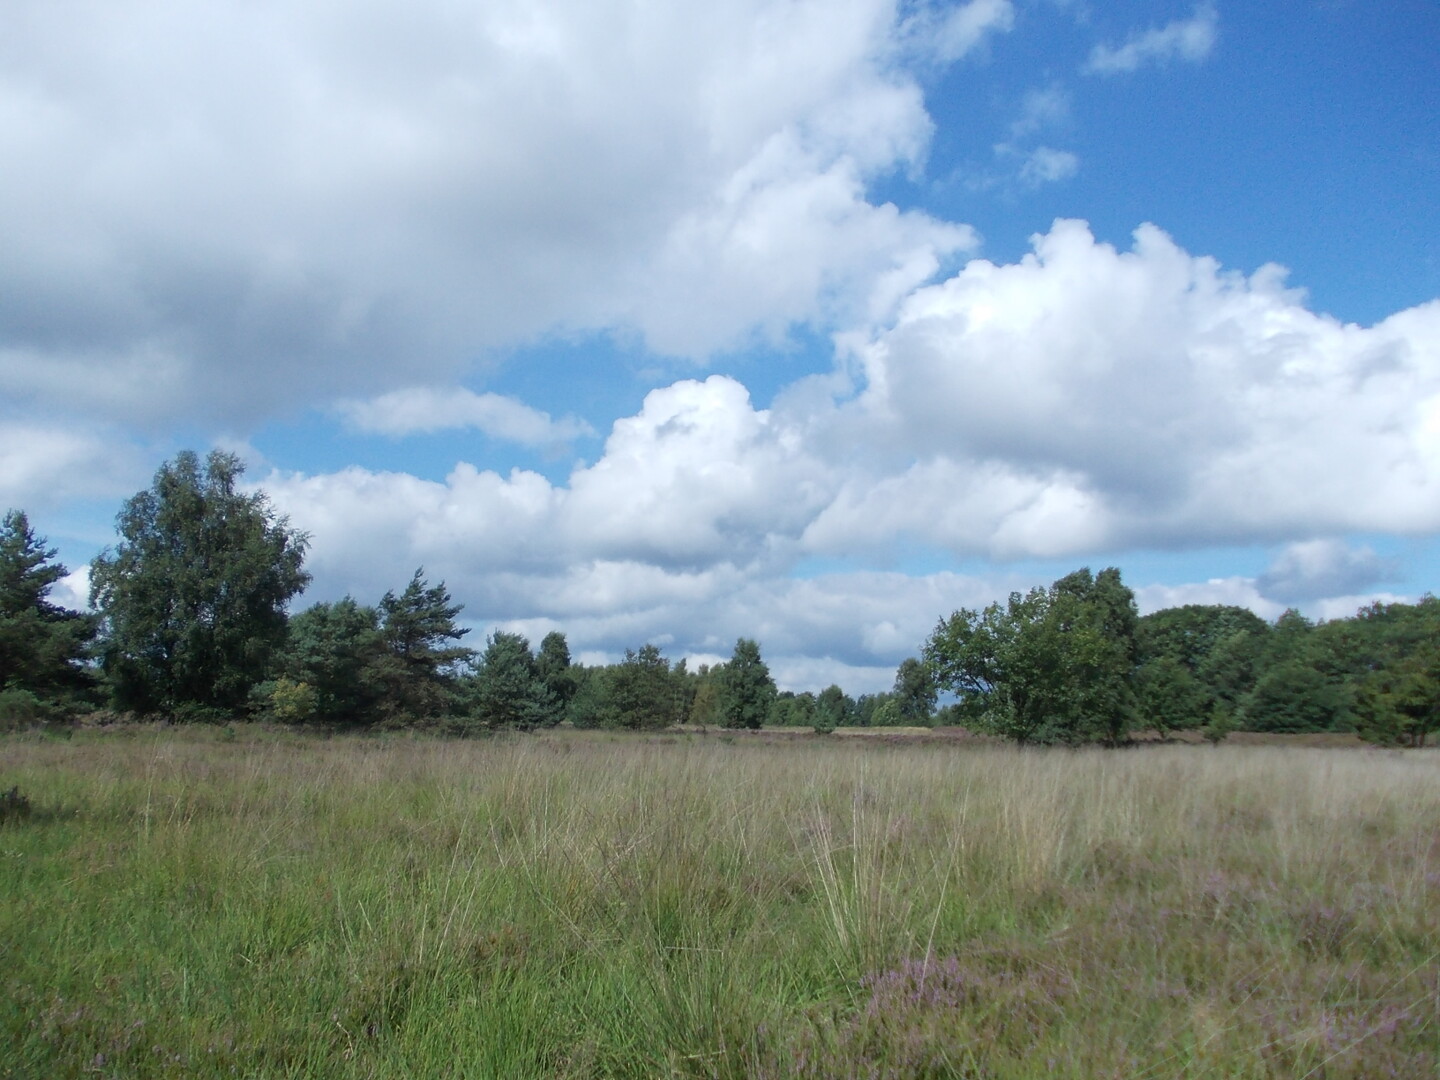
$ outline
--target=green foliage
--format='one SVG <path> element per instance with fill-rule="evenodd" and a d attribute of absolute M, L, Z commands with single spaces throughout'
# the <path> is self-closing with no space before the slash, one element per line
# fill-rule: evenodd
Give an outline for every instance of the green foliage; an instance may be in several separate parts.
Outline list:
<path fill-rule="evenodd" d="M 1272 629 L 1264 620 L 1248 609 L 1231 605 L 1192 605 L 1159 610 L 1140 618 L 1136 626 L 1137 657 L 1141 663 L 1167 658 L 1178 662 L 1195 675 L 1219 643 L 1244 630 L 1259 639 Z"/>
<path fill-rule="evenodd" d="M 634 730 L 652 730 L 665 728 L 679 721 L 685 714 L 680 711 L 676 683 L 672 680 L 670 665 L 657 646 L 647 643 L 638 650 L 627 650 L 624 662 L 612 668 L 608 684 L 612 722 L 617 726 Z"/>
<path fill-rule="evenodd" d="M 287 678 L 282 678 L 272 683 L 268 698 L 268 709 L 271 716 L 279 722 L 297 724 L 312 721 L 318 713 L 318 695 L 315 689 L 306 683 L 293 681 Z"/>
<path fill-rule="evenodd" d="M 816 723 L 816 698 L 813 693 L 805 692 L 798 694 L 792 691 L 785 691 L 778 694 L 772 704 L 768 721 L 769 725 L 788 727 L 813 727 Z"/>
<path fill-rule="evenodd" d="M 72 701 L 90 690 L 93 680 L 84 664 L 90 642 L 99 627 L 96 618 L 62 608 L 48 600 L 50 590 L 67 572 L 64 566 L 54 562 L 56 551 L 35 535 L 24 512 L 10 510 L 0 522 L 0 690 L 27 691 L 50 702 Z"/>
<path fill-rule="evenodd" d="M 14 731 L 46 723 L 55 718 L 55 710 L 31 691 L 15 687 L 0 690 L 0 732 Z"/>
<path fill-rule="evenodd" d="M 567 708 L 567 716 L 574 727 L 581 729 L 607 728 L 617 726 L 611 701 L 610 684 L 613 668 L 607 667 L 576 667 L 572 673 L 576 689 Z"/>
<path fill-rule="evenodd" d="M 1207 721 L 1212 705 L 1212 696 L 1184 663 L 1170 655 L 1162 655 L 1140 666 L 1134 676 L 1139 722 L 1162 733 L 1197 728 Z"/>
<path fill-rule="evenodd" d="M 758 729 L 763 726 L 777 692 L 776 687 L 762 658 L 758 643 L 751 639 L 741 638 L 737 642 L 731 659 L 725 666 L 721 679 L 724 725 L 730 728 Z"/>
<path fill-rule="evenodd" d="M 202 467 L 195 453 L 186 451 L 159 469 L 150 488 L 127 500 L 117 519 L 120 543 L 93 561 L 92 598 L 104 618 L 103 665 L 118 705 L 142 712 L 182 713 L 185 705 L 220 711 L 238 709 L 263 677 L 286 632 L 286 604 L 310 579 L 301 567 L 307 538 L 273 513 L 263 493 L 245 494 L 236 488 L 244 467 L 235 455 L 213 450 Z"/>
<path fill-rule="evenodd" d="M 477 671 L 471 681 L 472 695 L 469 714 L 462 726 L 467 727 L 473 722 L 488 730 L 509 729 L 527 731 L 559 723 L 561 708 L 545 679 L 525 637 L 518 634 L 496 631 L 488 640 Z"/>
<path fill-rule="evenodd" d="M 380 632 L 387 651 L 374 668 L 384 689 L 380 710 L 390 722 L 431 721 L 455 712 L 459 708 L 457 679 L 462 665 L 474 658 L 474 650 L 454 644 L 470 631 L 454 622 L 464 605 L 454 604 L 443 582 L 431 587 L 423 577 L 423 568 L 417 570 L 400 596 L 388 591 L 379 603 Z"/>
<path fill-rule="evenodd" d="M 932 672 L 921 660 L 912 657 L 904 660 L 898 667 L 893 688 L 894 711 L 899 725 L 908 726 L 928 726 L 931 722 L 938 698 L 938 690 Z"/>
<path fill-rule="evenodd" d="M 690 707 L 688 717 L 690 723 L 701 727 L 724 726 L 724 694 L 722 680 L 724 665 L 719 664 L 713 667 L 702 666 L 694 678 Z"/>
<path fill-rule="evenodd" d="M 1423 747 L 1429 734 L 1440 729 L 1440 642 L 1430 641 L 1385 668 L 1376 671 L 1359 684 L 1357 709 L 1360 734 L 1369 741 L 1390 745 Z"/>
<path fill-rule="evenodd" d="M 1218 640 L 1201 662 L 1196 674 L 1215 699 L 1233 708 L 1252 690 L 1265 665 L 1270 629 L 1267 624 L 1265 631 L 1258 633 L 1244 628 Z"/>
<path fill-rule="evenodd" d="M 1110 568 L 1093 577 L 1087 568 L 1056 581 L 1049 589 L 1034 588 L 1027 594 L 1012 593 L 1006 605 L 992 604 L 982 612 L 963 610 L 940 622 L 925 648 L 925 659 L 940 686 L 958 694 L 967 725 L 1023 743 L 1117 743 L 1127 734 L 1134 708 L 1133 673 L 1137 616 L 1132 592 L 1122 584 L 1118 569 Z"/>
<path fill-rule="evenodd" d="M 314 721 L 334 725 L 369 723 L 374 717 L 387 692 L 385 683 L 387 644 L 380 628 L 380 614 L 376 608 L 359 604 L 348 596 L 339 601 L 318 603 L 290 618 L 287 645 L 277 664 L 283 678 L 310 686 L 315 694 Z"/>
<path fill-rule="evenodd" d="M 1297 733 L 1333 730 L 1344 713 L 1346 702 L 1344 694 L 1311 665 L 1296 659 L 1282 661 L 1264 670 L 1252 691 L 1242 699 L 1239 710 L 1246 730 L 1277 733 Z"/>
<path fill-rule="evenodd" d="M 536 671 L 554 702 L 554 706 L 544 722 L 546 726 L 552 726 L 565 718 L 568 708 L 578 689 L 578 682 L 565 635 L 558 631 L 552 631 L 543 638 L 536 660 Z"/>
<path fill-rule="evenodd" d="M 817 733 L 829 733 L 854 721 L 856 704 L 837 684 L 831 684 L 819 693 L 816 703 L 815 729 Z"/>
<path fill-rule="evenodd" d="M 1234 714 L 1224 703 L 1217 702 L 1212 707 L 1209 717 L 1200 730 L 1203 736 L 1212 746 L 1224 741 L 1234 731 L 1238 729 L 1239 723 Z"/>

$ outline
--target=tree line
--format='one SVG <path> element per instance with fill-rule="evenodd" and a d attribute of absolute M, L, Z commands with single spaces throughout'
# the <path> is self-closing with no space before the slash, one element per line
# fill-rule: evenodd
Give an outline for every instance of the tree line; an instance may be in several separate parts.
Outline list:
<path fill-rule="evenodd" d="M 1374 602 L 1352 617 L 1317 624 L 1290 609 L 1271 624 L 1245 608 L 1227 605 L 1187 605 L 1138 616 L 1133 594 L 1114 567 L 1095 574 L 1086 568 L 982 610 L 961 610 L 940 622 L 924 647 L 925 662 L 941 686 L 957 695 L 948 718 L 973 729 L 1035 744 L 1119 744 L 1137 730 L 1198 730 L 1215 741 L 1235 730 L 1281 733 L 1354 732 L 1380 743 L 1421 746 L 1440 723 L 1440 601 L 1428 595 L 1416 604 Z"/>
<path fill-rule="evenodd" d="M 659 729 L 681 723 L 736 728 L 784 725 L 828 732 L 840 727 L 951 724 L 1032 744 L 1122 743 L 1137 729 L 1198 730 L 1216 741 L 1235 729 L 1279 732 L 1356 731 L 1377 741 L 1421 746 L 1440 718 L 1440 601 L 1370 605 L 1351 618 L 1316 624 L 1291 610 L 1271 624 L 1240 606 L 1190 605 L 1140 616 L 1118 569 L 1083 570 L 981 610 L 960 610 L 941 620 L 920 653 L 899 665 L 892 690 L 853 698 L 835 684 L 818 693 L 778 692 L 755 639 L 740 638 L 729 661 L 692 670 L 648 642 L 609 666 L 574 663 L 564 633 L 550 632 L 535 649 L 523 635 L 496 630 L 477 651 L 462 643 L 461 606 L 418 568 L 404 588 L 367 605 L 349 596 L 287 613 L 310 579 L 303 565 L 309 539 L 274 512 L 264 493 L 239 490 L 244 465 L 232 454 L 216 451 L 204 459 L 185 451 L 159 469 L 150 488 L 126 501 L 117 517 L 118 542 L 91 563 L 91 613 L 68 610 L 50 602 L 49 591 L 67 573 L 19 510 L 0 521 L 0 724 L 10 726 L 108 708 L 140 716 L 219 721 L 245 716 L 330 727 L 420 727 L 457 734 L 553 727 Z"/>

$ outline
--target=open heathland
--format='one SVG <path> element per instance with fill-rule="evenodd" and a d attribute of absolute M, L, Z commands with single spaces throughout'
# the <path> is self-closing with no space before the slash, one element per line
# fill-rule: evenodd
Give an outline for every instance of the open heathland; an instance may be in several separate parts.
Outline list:
<path fill-rule="evenodd" d="M 6 736 L 0 750 L 0 1077 L 498 1077 L 1433 1078 L 1440 1049 L 1440 752 L 1159 744 L 1121 751 L 1022 750 L 976 742 L 553 731 L 479 740 L 298 734 L 284 729 L 191 727 Z"/>

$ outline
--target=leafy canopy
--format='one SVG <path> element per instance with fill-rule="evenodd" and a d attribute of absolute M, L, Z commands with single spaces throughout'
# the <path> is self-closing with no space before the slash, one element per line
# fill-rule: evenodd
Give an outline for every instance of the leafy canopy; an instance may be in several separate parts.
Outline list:
<path fill-rule="evenodd" d="M 310 580 L 302 565 L 308 538 L 274 513 L 263 492 L 246 493 L 237 488 L 244 467 L 236 455 L 213 450 L 203 464 L 187 450 L 159 468 L 151 487 L 126 501 L 116 521 L 121 540 L 92 564 L 92 601 L 103 615 L 103 663 L 119 705 L 143 711 L 233 710 L 244 703 L 252 687 L 264 677 L 272 654 L 286 636 L 286 605 Z"/>
<path fill-rule="evenodd" d="M 1134 694 L 1131 680 L 1136 657 L 1135 630 L 1138 619 L 1133 593 L 1122 583 L 1118 569 L 1110 568 L 1093 577 L 1088 567 L 1026 594 L 1012 593 L 1005 605 L 992 604 L 981 612 L 964 609 L 941 621 L 924 647 L 924 658 L 938 685 L 959 695 L 959 712 L 971 727 L 1026 743 L 1117 742 L 1126 735 L 1133 714 Z"/>

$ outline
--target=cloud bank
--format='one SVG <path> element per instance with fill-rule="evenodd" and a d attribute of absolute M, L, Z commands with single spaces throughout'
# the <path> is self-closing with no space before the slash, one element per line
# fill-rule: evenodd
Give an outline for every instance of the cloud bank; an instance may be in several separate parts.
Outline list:
<path fill-rule="evenodd" d="M 1301 534 L 1265 576 L 1206 587 L 1209 594 L 1278 613 L 1287 602 L 1357 594 L 1385 579 L 1384 561 L 1331 538 L 1368 529 L 1417 534 L 1440 529 L 1440 301 L 1400 313 L 1369 329 L 1313 313 L 1273 265 L 1244 276 L 1184 251 L 1155 226 L 1140 227 L 1127 251 L 1097 241 L 1083 222 L 1059 221 L 1014 265 L 973 260 L 946 281 L 912 290 L 887 325 L 842 338 L 833 375 L 800 380 L 760 410 L 739 381 L 719 375 L 653 390 L 637 415 L 616 422 L 599 457 L 558 485 L 522 469 L 505 476 L 460 464 L 443 483 L 357 469 L 317 476 L 274 474 L 264 486 L 316 538 L 313 565 L 323 589 L 377 593 L 419 563 L 440 570 L 486 620 L 576 628 L 614 649 L 665 636 L 680 650 L 714 654 L 743 632 L 852 668 L 877 670 L 914 650 L 941 613 L 992 597 L 1003 579 L 826 572 L 823 590 L 794 572 L 816 560 L 873 564 L 916 546 L 955 560 L 1089 559 L 1124 549 L 1268 544 Z M 838 605 L 857 617 L 807 624 L 805 612 Z"/>
<path fill-rule="evenodd" d="M 920 162 L 932 132 L 915 69 L 956 60 L 1012 22 L 1006 0 L 898 7 L 890 0 L 728 0 L 698 8 L 602 0 L 500 1 L 479 6 L 385 0 L 344 8 L 316 0 L 216 0 L 199 8 L 131 0 L 15 0 L 0 41 L 0 158 L 26 164 L 0 175 L 0 399 L 57 416 L 106 419 L 160 430 L 195 419 L 242 427 L 278 411 L 443 382 L 471 368 L 478 358 L 552 332 L 625 328 L 657 352 L 699 358 L 805 324 L 850 323 L 888 315 L 895 300 L 975 240 L 968 228 L 866 199 L 870 179 Z"/>

